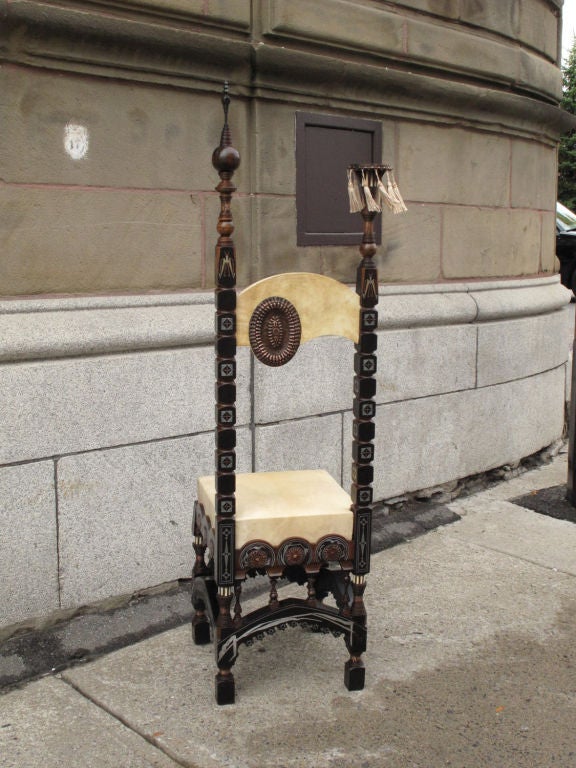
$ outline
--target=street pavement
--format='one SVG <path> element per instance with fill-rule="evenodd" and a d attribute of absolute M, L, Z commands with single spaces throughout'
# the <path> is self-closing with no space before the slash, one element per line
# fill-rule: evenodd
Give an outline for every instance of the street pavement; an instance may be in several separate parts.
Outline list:
<path fill-rule="evenodd" d="M 347 655 L 342 639 L 293 628 L 242 651 L 235 667 L 237 704 L 218 708 L 213 697 L 213 655 L 211 647 L 193 647 L 189 626 L 180 626 L 92 661 L 36 680 L 0 696 L 0 767 L 5 768 L 131 768 L 183 766 L 198 768 L 445 768 L 576 768 L 576 525 L 528 510 L 510 500 L 566 481 L 567 466 L 565 450 L 552 463 L 449 505 L 462 519 L 374 555 L 366 595 L 369 620 L 366 689 L 350 694 L 343 685 L 343 668 Z"/>

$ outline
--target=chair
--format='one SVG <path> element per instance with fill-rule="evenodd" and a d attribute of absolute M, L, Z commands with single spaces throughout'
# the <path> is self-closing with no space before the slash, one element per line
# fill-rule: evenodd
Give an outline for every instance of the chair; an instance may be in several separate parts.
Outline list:
<path fill-rule="evenodd" d="M 193 571 L 192 601 L 194 606 L 193 635 L 195 644 L 215 643 L 217 704 L 231 704 L 236 697 L 232 669 L 240 647 L 289 626 L 304 625 L 326 634 L 343 635 L 350 656 L 345 665 L 344 683 L 350 691 L 364 688 L 365 673 L 362 655 L 366 648 L 367 626 L 363 595 L 369 570 L 374 441 L 377 304 L 378 296 L 373 221 L 382 204 L 392 207 L 393 186 L 382 185 L 387 166 L 350 167 L 349 176 L 350 207 L 363 213 L 364 229 L 356 291 L 330 278 L 318 274 L 294 273 L 274 276 L 255 283 L 237 295 L 231 202 L 235 188 L 231 178 L 241 159 L 232 145 L 228 120 L 229 94 L 224 86 L 224 129 L 212 159 L 221 180 L 217 188 L 221 201 L 216 250 L 216 473 L 198 480 L 193 529 L 196 560 Z M 350 495 L 325 471 L 314 470 L 236 474 L 235 400 L 236 346 L 250 346 L 256 358 L 266 365 L 279 366 L 289 363 L 301 344 L 320 335 L 341 335 L 355 342 L 354 371 L 352 486 Z M 267 574 L 271 584 L 266 605 L 242 616 L 241 589 L 247 577 Z M 281 577 L 307 585 L 305 597 L 279 600 L 276 584 Z M 336 605 L 325 604 L 324 598 L 331 593 Z"/>

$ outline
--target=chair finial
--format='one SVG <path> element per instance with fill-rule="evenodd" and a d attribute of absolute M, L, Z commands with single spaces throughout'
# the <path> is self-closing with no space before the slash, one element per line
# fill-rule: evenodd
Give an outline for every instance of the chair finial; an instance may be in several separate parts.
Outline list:
<path fill-rule="evenodd" d="M 238 167 L 240 163 L 240 156 L 238 152 L 232 145 L 231 131 L 228 122 L 228 113 L 231 100 L 228 81 L 224 81 L 222 98 L 222 102 L 224 114 L 224 123 L 221 135 L 219 146 L 214 150 L 212 158 L 212 164 L 219 173 L 227 172 L 231 175 Z"/>

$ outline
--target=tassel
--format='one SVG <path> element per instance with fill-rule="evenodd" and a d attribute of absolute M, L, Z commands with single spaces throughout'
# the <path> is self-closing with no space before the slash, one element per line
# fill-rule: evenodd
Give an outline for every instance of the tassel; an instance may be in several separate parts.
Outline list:
<path fill-rule="evenodd" d="M 386 171 L 387 183 L 387 191 L 393 202 L 393 212 L 396 214 L 407 212 L 407 208 L 400 193 L 399 189 L 393 174 L 391 171 Z"/>
<path fill-rule="evenodd" d="M 367 181 L 363 171 L 362 176 L 362 185 L 366 202 L 366 206 L 369 211 L 375 212 L 379 212 L 382 210 L 378 204 L 374 199 L 371 193 L 369 186 L 369 177 Z"/>
<path fill-rule="evenodd" d="M 380 204 L 383 210 L 385 206 L 393 212 L 395 208 L 395 202 L 390 195 L 387 190 L 383 183 L 382 177 L 377 175 L 378 181 L 378 201 Z"/>
<path fill-rule="evenodd" d="M 361 211 L 364 206 L 356 173 L 352 168 L 348 168 L 348 190 L 350 206 L 350 213 L 356 213 Z"/>

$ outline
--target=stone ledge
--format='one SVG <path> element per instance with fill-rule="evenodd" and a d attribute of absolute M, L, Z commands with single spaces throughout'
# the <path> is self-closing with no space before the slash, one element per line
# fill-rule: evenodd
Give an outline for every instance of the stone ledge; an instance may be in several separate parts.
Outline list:
<path fill-rule="evenodd" d="M 213 341 L 213 298 L 211 292 L 133 296 L 17 299 L 0 299 L 0 337 L 3 341 L 0 351 L 0 362 L 72 357 L 133 351 L 210 345 Z M 392 329 L 477 323 L 537 315 L 557 311 L 570 302 L 570 293 L 559 283 L 559 276 L 551 277 L 480 282 L 415 285 L 385 285 L 380 288 L 380 329 Z"/>

